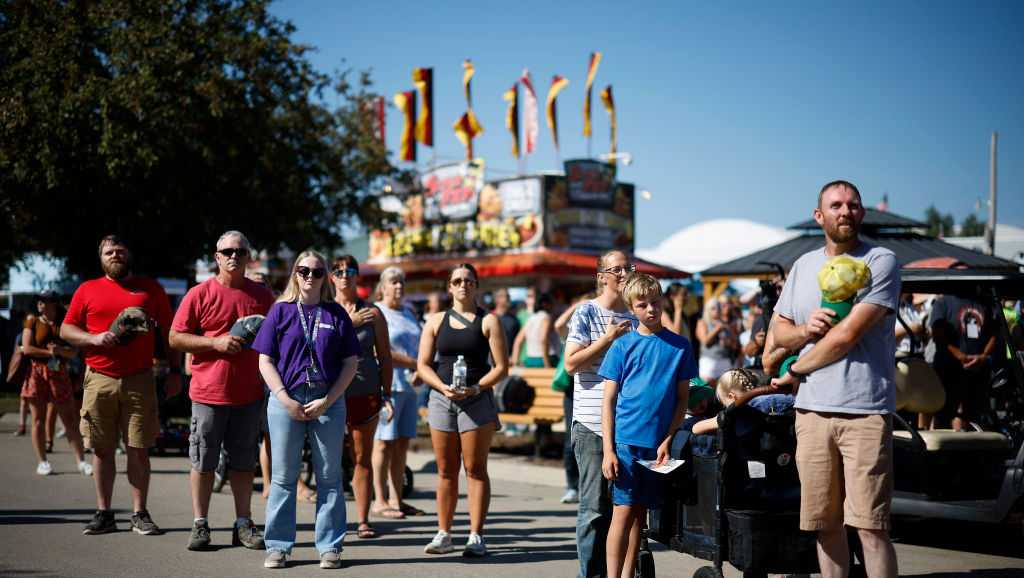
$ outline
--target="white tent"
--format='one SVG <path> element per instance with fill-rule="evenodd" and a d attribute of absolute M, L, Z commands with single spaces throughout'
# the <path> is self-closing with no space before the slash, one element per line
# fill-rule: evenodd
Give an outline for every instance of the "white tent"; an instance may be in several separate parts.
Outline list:
<path fill-rule="evenodd" d="M 641 258 L 691 272 L 698 272 L 713 265 L 734 259 L 782 242 L 800 234 L 796 231 L 792 231 L 743 219 L 714 219 L 695 224 L 674 233 L 655 247 L 638 249 L 635 253 Z"/>
<path fill-rule="evenodd" d="M 1024 265 L 1024 228 L 997 223 L 995 239 L 995 255 Z M 980 252 L 985 253 L 987 247 L 984 236 L 980 237 L 946 237 L 942 239 L 949 243 Z"/>

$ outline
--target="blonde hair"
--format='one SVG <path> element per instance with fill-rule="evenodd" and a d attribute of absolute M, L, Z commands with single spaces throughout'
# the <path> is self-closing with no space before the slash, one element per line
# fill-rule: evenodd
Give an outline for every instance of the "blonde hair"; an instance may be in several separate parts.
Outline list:
<path fill-rule="evenodd" d="M 711 310 L 716 309 L 721 310 L 721 301 L 719 297 L 713 297 L 711 298 L 707 298 L 704 304 L 702 319 L 706 324 L 710 324 L 711 320 Z"/>
<path fill-rule="evenodd" d="M 396 266 L 389 266 L 382 271 L 377 285 L 374 292 L 375 299 L 380 302 L 383 298 L 383 291 L 384 285 L 397 279 L 404 283 L 405 281 L 405 275 L 402 269 Z"/>
<path fill-rule="evenodd" d="M 716 396 L 723 405 L 728 405 L 731 400 L 727 397 L 730 392 L 735 396 L 742 392 L 756 387 L 757 382 L 754 376 L 746 370 L 742 369 L 730 369 L 720 376 L 716 385 Z"/>
<path fill-rule="evenodd" d="M 326 302 L 333 301 L 333 289 L 327 278 L 327 272 L 326 268 L 327 262 L 326 258 L 323 254 L 311 249 L 309 249 L 300 253 L 296 258 L 291 269 L 288 282 L 284 291 L 277 300 L 279 302 L 295 302 L 299 300 L 301 295 L 295 269 L 302 260 L 311 257 L 315 258 L 320 261 L 320 265 L 325 269 L 325 276 L 323 277 L 320 292 L 320 302 Z"/>
<path fill-rule="evenodd" d="M 623 251 L 618 249 L 613 249 L 604 253 L 597 258 L 596 293 L 600 294 L 602 293 L 605 285 L 600 275 L 605 267 L 605 260 L 609 257 L 616 254 L 622 255 L 628 262 L 629 258 L 627 254 Z"/>
<path fill-rule="evenodd" d="M 622 298 L 626 304 L 631 307 L 634 301 L 642 298 L 659 299 L 662 295 L 660 284 L 654 277 L 648 274 L 633 272 L 626 279 L 622 291 Z"/>

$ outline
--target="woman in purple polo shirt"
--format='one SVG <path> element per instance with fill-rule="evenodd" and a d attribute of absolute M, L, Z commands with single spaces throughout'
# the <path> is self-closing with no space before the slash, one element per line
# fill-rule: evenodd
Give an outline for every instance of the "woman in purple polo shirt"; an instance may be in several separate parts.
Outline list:
<path fill-rule="evenodd" d="M 267 412 L 272 454 L 272 485 L 267 504 L 265 539 L 268 554 L 263 565 L 268 568 L 283 568 L 295 542 L 296 530 L 296 493 L 304 440 L 309 434 L 317 486 L 315 537 L 321 568 L 339 568 L 346 523 L 344 496 L 342 490 L 341 452 L 346 419 L 346 406 L 342 398 L 356 372 L 360 349 L 351 320 L 343 308 L 332 300 L 332 291 L 325 278 L 327 272 L 325 257 L 314 251 L 305 251 L 298 256 L 285 292 L 270 309 L 253 345 L 260 354 L 259 364 L 262 375 L 271 392 Z"/>

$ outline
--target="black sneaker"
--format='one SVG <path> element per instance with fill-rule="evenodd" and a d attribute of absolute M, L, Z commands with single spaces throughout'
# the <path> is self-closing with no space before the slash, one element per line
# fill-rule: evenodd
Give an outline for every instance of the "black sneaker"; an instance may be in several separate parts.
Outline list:
<path fill-rule="evenodd" d="M 233 537 L 232 542 L 234 546 L 243 546 L 249 549 L 260 550 L 264 549 L 265 545 L 263 536 L 261 532 L 250 518 L 246 523 L 240 526 L 236 525 L 233 530 Z"/>
<path fill-rule="evenodd" d="M 204 550 L 208 548 L 211 542 L 210 529 L 207 521 L 203 520 L 194 522 L 187 548 L 192 551 Z"/>
<path fill-rule="evenodd" d="M 84 527 L 83 534 L 88 535 L 94 535 L 115 532 L 118 530 L 113 511 L 109 510 L 98 510 L 94 515 L 92 520 Z"/>
<path fill-rule="evenodd" d="M 132 531 L 142 535 L 158 535 L 163 533 L 158 526 L 153 522 L 147 510 L 142 511 L 136 512 L 132 515 L 131 520 Z"/>

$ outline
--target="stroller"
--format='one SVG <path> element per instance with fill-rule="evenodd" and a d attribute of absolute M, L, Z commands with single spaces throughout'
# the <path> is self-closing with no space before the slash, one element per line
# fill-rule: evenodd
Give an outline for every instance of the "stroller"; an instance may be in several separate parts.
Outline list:
<path fill-rule="evenodd" d="M 800 485 L 795 462 L 796 437 L 794 414 L 766 415 L 749 406 L 729 407 L 718 414 L 719 430 L 715 440 L 681 431 L 677 436 L 691 437 L 673 445 L 681 448 L 673 457 L 685 459 L 687 463 L 672 473 L 662 508 L 650 510 L 648 536 L 672 549 L 712 562 L 696 571 L 695 578 L 721 578 L 723 563 L 728 562 L 748 576 L 765 576 L 770 573 L 807 574 L 818 571 L 815 533 L 799 530 Z M 645 578 L 654 576 L 653 558 L 645 540 L 641 550 L 636 574 Z"/>

